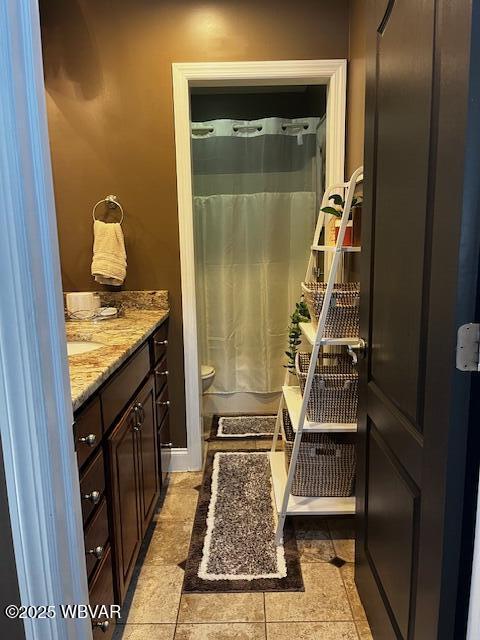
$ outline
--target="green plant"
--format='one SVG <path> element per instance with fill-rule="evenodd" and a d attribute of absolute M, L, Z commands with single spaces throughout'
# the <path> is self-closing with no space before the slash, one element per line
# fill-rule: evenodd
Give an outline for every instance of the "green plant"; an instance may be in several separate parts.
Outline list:
<path fill-rule="evenodd" d="M 290 322 L 288 330 L 288 338 L 289 350 L 284 352 L 289 360 L 284 366 L 292 372 L 295 370 L 295 359 L 298 349 L 298 347 L 301 343 L 301 330 L 299 326 L 300 323 L 310 321 L 310 314 L 306 304 L 302 297 L 300 301 L 296 303 L 295 310 L 290 317 Z"/>
<path fill-rule="evenodd" d="M 341 218 L 344 210 L 345 202 L 343 198 L 338 194 L 333 194 L 328 199 L 333 201 L 333 206 L 326 206 L 321 209 L 322 212 L 327 213 L 336 217 Z M 360 196 L 358 197 L 354 196 L 352 202 L 351 208 L 360 205 L 362 202 L 362 197 Z M 353 216 L 350 212 L 349 220 Z"/>

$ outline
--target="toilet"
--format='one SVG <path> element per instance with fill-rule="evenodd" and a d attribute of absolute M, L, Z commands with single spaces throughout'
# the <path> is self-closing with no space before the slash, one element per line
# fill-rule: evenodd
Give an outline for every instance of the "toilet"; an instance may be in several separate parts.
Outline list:
<path fill-rule="evenodd" d="M 202 388 L 204 394 L 209 387 L 210 387 L 213 381 L 215 374 L 215 370 L 213 366 L 207 365 L 201 365 Z"/>

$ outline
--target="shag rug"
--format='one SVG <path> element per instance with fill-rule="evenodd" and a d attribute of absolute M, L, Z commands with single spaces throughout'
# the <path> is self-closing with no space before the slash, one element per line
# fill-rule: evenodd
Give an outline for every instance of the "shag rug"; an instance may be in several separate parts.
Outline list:
<path fill-rule="evenodd" d="M 215 415 L 213 416 L 210 440 L 221 439 L 221 440 L 232 439 L 248 439 L 252 438 L 261 439 L 271 439 L 274 433 L 277 415 L 251 415 L 233 415 L 223 416 Z"/>
<path fill-rule="evenodd" d="M 218 451 L 208 453 L 207 463 L 196 512 L 188 558 L 186 563 L 183 592 L 303 591 L 303 583 L 295 538 L 288 519 L 284 532 L 284 544 L 275 546 L 276 515 L 274 506 L 268 453 L 255 451 Z"/>

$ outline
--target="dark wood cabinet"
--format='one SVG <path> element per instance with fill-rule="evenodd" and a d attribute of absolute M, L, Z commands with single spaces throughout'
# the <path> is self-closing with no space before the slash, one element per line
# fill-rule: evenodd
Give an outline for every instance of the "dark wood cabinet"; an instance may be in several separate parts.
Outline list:
<path fill-rule="evenodd" d="M 81 502 L 84 527 L 86 562 L 91 604 L 96 604 L 100 597 L 106 598 L 105 603 L 123 604 L 142 541 L 158 502 L 161 480 L 160 457 L 163 461 L 163 475 L 167 474 L 171 444 L 168 423 L 167 320 L 160 327 L 132 354 L 75 415 L 74 431 L 80 479 Z M 113 622 L 106 630 L 94 625 L 94 637 L 112 637 Z"/>
<path fill-rule="evenodd" d="M 74 438 L 77 455 L 77 460 L 79 468 L 89 459 L 98 448 L 101 443 L 102 435 L 102 420 L 100 404 L 100 400 L 97 396 L 89 403 L 87 407 L 80 412 L 75 419 L 74 426 Z"/>
<path fill-rule="evenodd" d="M 140 521 L 140 498 L 138 468 L 138 451 L 136 424 L 137 417 L 132 406 L 114 430 L 108 440 L 109 473 L 111 484 L 113 523 L 113 539 L 116 573 L 116 582 L 119 602 L 123 602 L 134 567 L 142 539 L 142 533 Z"/>
<path fill-rule="evenodd" d="M 90 603 L 91 607 L 114 604 L 112 561 L 111 547 L 107 547 L 104 557 L 93 577 L 90 589 Z M 115 618 L 106 619 L 104 617 L 92 620 L 93 634 L 94 640 L 110 640 L 114 632 L 116 620 Z"/>
<path fill-rule="evenodd" d="M 153 336 L 152 345 L 152 361 L 154 369 L 155 383 L 155 403 L 159 469 L 159 473 L 162 483 L 165 481 L 170 464 L 172 444 L 171 439 L 169 421 L 169 410 L 170 404 L 168 386 L 168 380 L 169 374 L 167 344 L 168 346 L 168 324 L 166 321 Z"/>
<path fill-rule="evenodd" d="M 168 410 L 163 418 L 162 422 L 159 426 L 157 435 L 159 455 L 162 482 L 165 481 L 168 471 L 170 463 L 172 446 Z"/>
<path fill-rule="evenodd" d="M 150 376 L 138 394 L 124 417 L 113 431 L 108 440 L 112 501 L 114 550 L 118 593 L 120 603 L 124 599 L 143 537 L 152 517 L 159 495 L 159 481 L 155 416 L 155 405 L 153 376 Z"/>
<path fill-rule="evenodd" d="M 138 413 L 139 430 L 137 434 L 138 446 L 138 463 L 140 498 L 141 529 L 144 534 L 151 519 L 159 494 L 159 476 L 155 409 L 154 382 L 151 376 L 137 397 L 134 408 Z"/>
<path fill-rule="evenodd" d="M 151 367 L 150 363 L 149 344 L 144 344 L 116 374 L 112 378 L 107 384 L 102 393 L 102 409 L 105 431 L 109 428 L 119 416 L 123 409 L 130 403 L 132 396 L 148 374 Z"/>
<path fill-rule="evenodd" d="M 100 449 L 92 461 L 88 465 L 81 477 L 80 484 L 81 499 L 83 523 L 86 524 L 96 507 L 101 501 L 104 495 L 105 489 L 105 481 L 104 458 L 102 449 Z"/>
<path fill-rule="evenodd" d="M 109 532 L 107 508 L 107 501 L 104 499 L 96 510 L 94 515 L 84 532 L 87 575 L 90 581 L 95 570 L 104 556 L 109 538 Z"/>

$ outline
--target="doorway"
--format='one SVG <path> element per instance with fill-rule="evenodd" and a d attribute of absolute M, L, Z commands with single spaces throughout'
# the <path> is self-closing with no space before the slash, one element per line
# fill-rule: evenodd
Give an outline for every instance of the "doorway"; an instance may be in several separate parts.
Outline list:
<path fill-rule="evenodd" d="M 193 203 L 194 193 L 192 178 L 191 105 L 191 91 L 215 87 L 216 91 L 241 87 L 287 87 L 324 86 L 326 91 L 325 108 L 325 183 L 343 182 L 344 172 L 346 77 L 346 60 L 341 60 L 309 61 L 248 62 L 240 63 L 185 63 L 173 64 L 176 154 L 182 293 L 185 380 L 187 431 L 187 450 L 173 458 L 173 469 L 200 469 L 202 462 L 202 406 L 199 346 L 198 305 L 195 272 L 195 236 Z"/>

